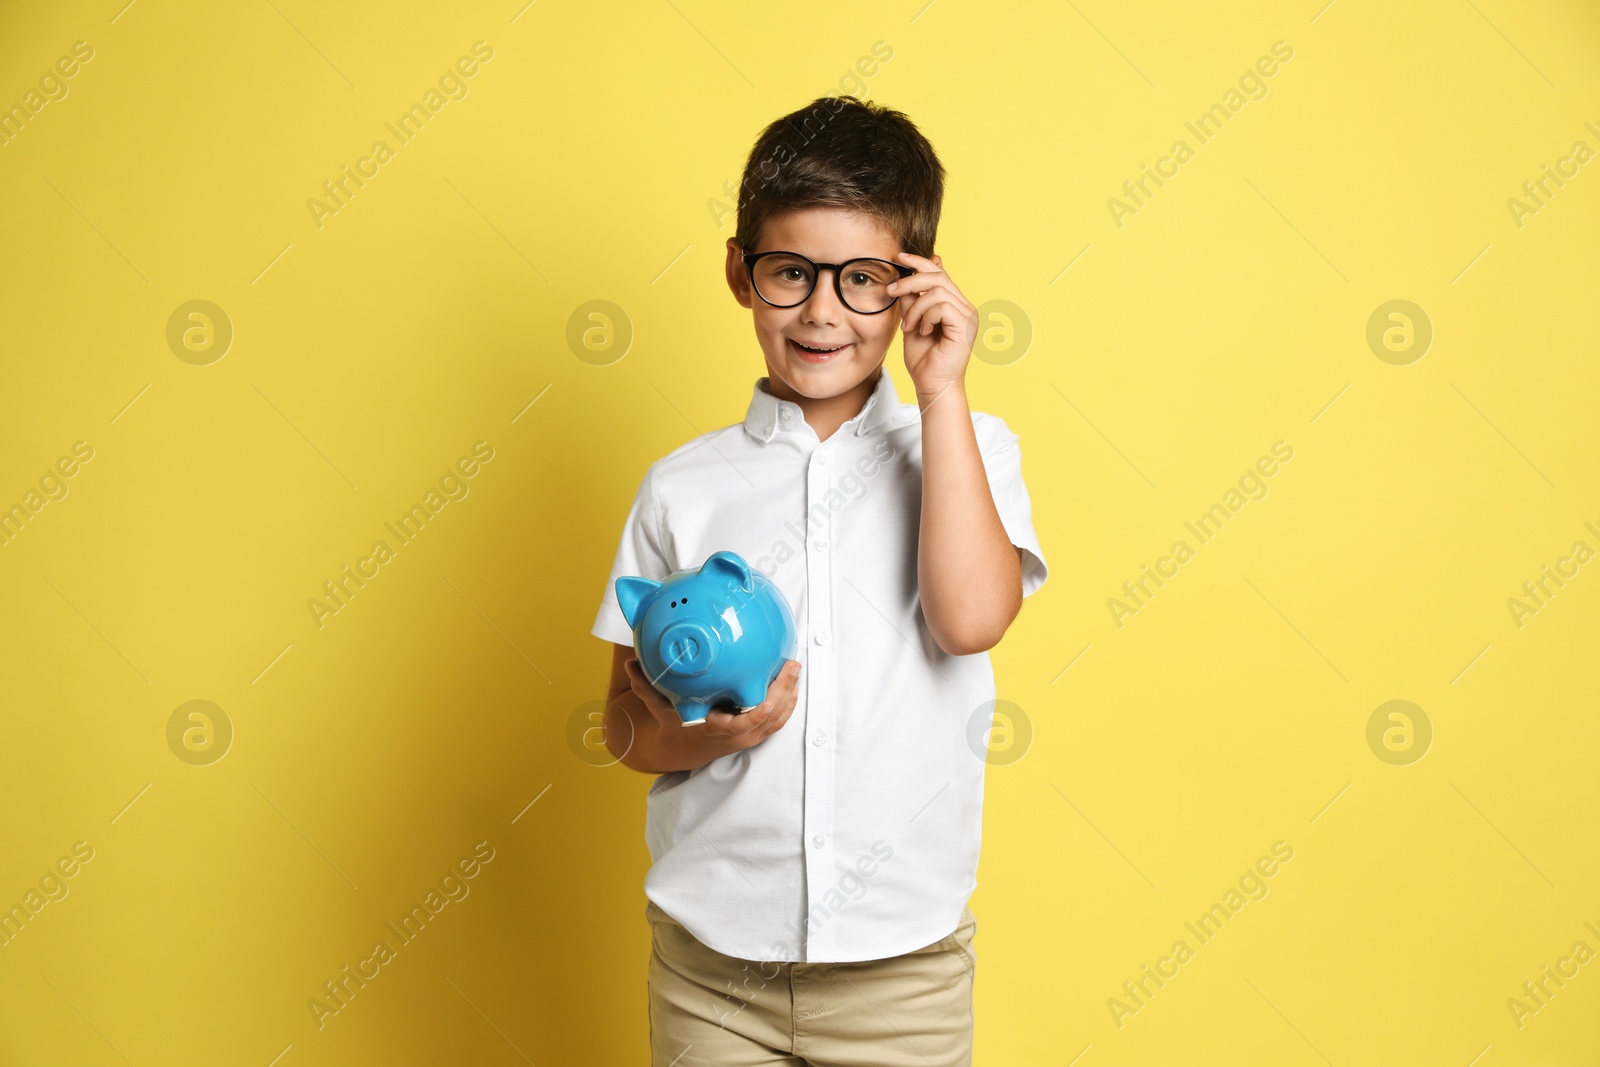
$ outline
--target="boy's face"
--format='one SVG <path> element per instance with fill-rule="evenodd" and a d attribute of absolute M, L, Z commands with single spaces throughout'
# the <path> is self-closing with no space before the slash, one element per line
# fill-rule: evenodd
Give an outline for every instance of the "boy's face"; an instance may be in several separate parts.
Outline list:
<path fill-rule="evenodd" d="M 772 394 L 788 400 L 834 398 L 860 384 L 882 364 L 903 315 L 899 301 L 880 314 L 860 314 L 840 302 L 831 270 L 820 272 L 810 298 L 795 307 L 779 308 L 766 303 L 753 291 L 741 248 L 730 238 L 726 266 L 727 281 L 741 306 L 752 309 L 756 333 L 764 354 Z M 755 253 L 778 250 L 798 253 L 816 262 L 843 263 L 855 258 L 873 257 L 894 263 L 902 245 L 889 229 L 876 219 L 840 208 L 816 207 L 792 210 L 766 220 Z M 845 347 L 823 358 L 805 355 L 795 342 L 819 348 Z"/>

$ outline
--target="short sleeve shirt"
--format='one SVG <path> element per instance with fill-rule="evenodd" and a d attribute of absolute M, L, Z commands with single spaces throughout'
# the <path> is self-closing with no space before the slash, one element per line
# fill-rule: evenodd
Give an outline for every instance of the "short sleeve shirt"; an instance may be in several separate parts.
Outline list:
<path fill-rule="evenodd" d="M 996 695 L 989 654 L 951 655 L 939 648 L 921 614 L 917 578 L 922 472 L 920 408 L 901 403 L 888 373 L 882 371 L 862 411 L 820 442 L 797 404 L 772 396 L 766 376 L 756 381 L 744 421 L 701 436 L 651 464 L 634 497 L 591 633 L 604 640 L 632 647 L 633 636 L 614 595 L 615 579 L 632 575 L 660 581 L 674 571 L 696 569 L 716 550 L 733 550 L 777 584 L 794 613 L 801 671 L 796 708 L 784 726 L 756 745 L 696 769 L 659 775 L 648 792 L 645 838 L 652 861 L 645 894 L 712 950 L 747 960 L 849 962 L 901 955 L 950 935 L 976 885 L 985 766 L 983 737 Z M 1019 439 L 997 415 L 972 412 L 975 435 L 998 514 L 1011 543 L 1023 550 L 1022 595 L 1034 593 L 1048 576 L 1022 475 Z"/>

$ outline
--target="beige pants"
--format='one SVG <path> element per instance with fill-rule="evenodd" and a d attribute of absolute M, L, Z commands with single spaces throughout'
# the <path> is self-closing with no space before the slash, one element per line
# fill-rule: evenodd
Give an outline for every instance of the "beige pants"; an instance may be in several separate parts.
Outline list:
<path fill-rule="evenodd" d="M 652 1067 L 903 1067 L 970 1067 L 973 1030 L 972 995 L 976 958 L 972 943 L 977 921 L 968 907 L 955 931 L 938 942 L 896 957 L 850 963 L 758 962 L 727 956 L 706 947 L 651 900 L 645 912 L 652 928 L 652 953 L 647 974 Z"/>

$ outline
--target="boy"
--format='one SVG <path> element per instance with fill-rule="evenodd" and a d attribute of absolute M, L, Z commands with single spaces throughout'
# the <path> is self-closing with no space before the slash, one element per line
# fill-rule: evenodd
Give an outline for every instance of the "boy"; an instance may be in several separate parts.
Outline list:
<path fill-rule="evenodd" d="M 683 445 L 649 467 L 633 501 L 592 633 L 616 645 L 603 729 L 609 749 L 630 768 L 659 776 L 648 792 L 646 912 L 654 933 L 648 987 L 654 1065 L 969 1065 L 975 919 L 966 903 L 977 882 L 987 717 L 996 693 L 988 653 L 1047 574 L 1020 468 L 1019 440 L 999 417 L 969 410 L 963 379 L 977 330 L 976 312 L 933 255 L 945 174 L 930 145 L 904 114 L 845 97 L 820 99 L 767 127 L 748 156 L 734 237 L 727 242 L 726 280 L 741 306 L 750 309 L 768 373 L 756 381 L 745 419 Z M 737 552 L 778 585 L 794 611 L 799 649 L 755 709 L 710 711 L 706 723 L 684 728 L 669 702 L 642 674 L 612 584 L 624 574 L 661 580 L 723 548 Z M 902 404 L 884 363 L 898 327 L 917 405 Z"/>

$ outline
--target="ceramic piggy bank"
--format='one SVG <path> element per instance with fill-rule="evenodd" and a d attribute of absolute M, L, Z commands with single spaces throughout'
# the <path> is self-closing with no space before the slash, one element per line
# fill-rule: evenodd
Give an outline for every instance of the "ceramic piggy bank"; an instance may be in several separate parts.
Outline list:
<path fill-rule="evenodd" d="M 615 580 L 615 596 L 633 632 L 637 658 L 651 684 L 670 698 L 685 727 L 704 723 L 711 706 L 730 701 L 741 710 L 759 705 L 786 661 L 796 656 L 796 631 L 791 609 L 777 586 L 733 551 L 716 551 L 696 570 L 677 570 L 661 582 L 629 575 Z"/>

